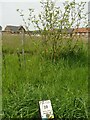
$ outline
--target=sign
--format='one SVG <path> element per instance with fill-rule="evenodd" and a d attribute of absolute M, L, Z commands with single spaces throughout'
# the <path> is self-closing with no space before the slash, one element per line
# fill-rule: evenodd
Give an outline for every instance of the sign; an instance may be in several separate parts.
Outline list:
<path fill-rule="evenodd" d="M 44 101 L 39 101 L 40 108 L 41 116 L 42 120 L 45 119 L 53 119 L 54 117 L 52 108 L 51 101 L 50 100 L 46 100 Z"/>

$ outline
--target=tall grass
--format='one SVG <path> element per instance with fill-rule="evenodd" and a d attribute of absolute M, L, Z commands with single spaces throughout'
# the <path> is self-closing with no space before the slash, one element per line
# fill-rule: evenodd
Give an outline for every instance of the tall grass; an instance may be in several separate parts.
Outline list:
<path fill-rule="evenodd" d="M 31 42 L 31 47 L 27 50 L 31 51 L 30 50 L 34 51 L 35 50 L 34 54 L 29 53 L 25 53 L 25 66 L 24 64 L 24 60 L 23 62 L 22 57 L 21 53 L 18 60 L 17 52 L 14 52 L 11 55 L 7 48 L 10 48 L 8 41 L 7 40 L 8 45 L 4 46 L 5 44 L 3 40 L 3 46 L 4 50 L 8 51 L 7 54 L 4 52 L 5 56 L 3 59 L 3 89 L 3 119 L 10 118 L 35 118 L 33 119 L 39 118 L 39 109 L 38 102 L 41 100 L 51 99 L 55 117 L 57 120 L 61 119 L 87 119 L 88 117 L 88 112 L 87 108 L 88 104 L 87 105 L 88 99 L 88 74 L 87 53 L 87 45 L 83 44 L 82 54 L 81 52 L 78 56 L 69 55 L 65 56 L 60 56 L 56 62 L 52 62 L 49 58 L 47 53 L 46 59 L 42 54 L 44 53 L 42 51 L 43 49 L 40 41 L 34 41 L 36 42 Z M 16 51 L 15 47 L 13 50 L 15 49 L 15 51 Z M 20 64 L 21 62 L 21 66 L 20 68 Z M 18 42 L 15 43 L 18 44 Z M 17 38 L 13 39 L 14 40 Z"/>

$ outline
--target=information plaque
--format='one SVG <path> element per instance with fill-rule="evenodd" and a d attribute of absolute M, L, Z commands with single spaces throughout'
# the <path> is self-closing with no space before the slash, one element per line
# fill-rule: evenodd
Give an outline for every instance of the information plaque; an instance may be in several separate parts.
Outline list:
<path fill-rule="evenodd" d="M 46 100 L 44 101 L 39 101 L 40 109 L 41 116 L 42 120 L 47 119 L 54 119 L 54 116 L 52 107 L 51 102 L 50 100 Z"/>

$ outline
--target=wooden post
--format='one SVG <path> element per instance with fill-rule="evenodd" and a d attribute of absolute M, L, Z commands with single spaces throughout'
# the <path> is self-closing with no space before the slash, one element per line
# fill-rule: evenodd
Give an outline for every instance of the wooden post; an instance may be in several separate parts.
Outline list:
<path fill-rule="evenodd" d="M 21 36 L 22 48 L 22 58 L 23 56 L 22 60 L 23 58 L 24 68 L 25 66 L 25 52 L 24 48 L 25 44 L 25 34 L 23 29 L 21 29 Z"/>
<path fill-rule="evenodd" d="M 24 38 L 25 40 L 24 30 L 22 28 L 21 33 L 22 37 L 21 35 L 22 46 L 22 54 L 24 57 Z"/>

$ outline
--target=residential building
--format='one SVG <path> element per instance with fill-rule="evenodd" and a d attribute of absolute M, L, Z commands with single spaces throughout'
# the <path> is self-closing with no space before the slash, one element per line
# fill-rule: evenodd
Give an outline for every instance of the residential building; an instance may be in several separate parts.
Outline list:
<path fill-rule="evenodd" d="M 13 33 L 18 33 L 22 32 L 22 29 L 25 33 L 25 28 L 22 26 L 14 26 L 8 25 L 10 26 L 6 26 L 4 30 L 4 32 L 10 33 L 15 34 Z"/>

